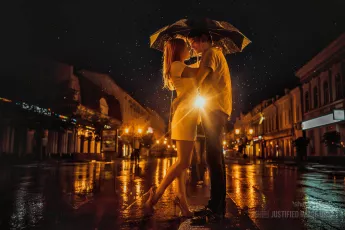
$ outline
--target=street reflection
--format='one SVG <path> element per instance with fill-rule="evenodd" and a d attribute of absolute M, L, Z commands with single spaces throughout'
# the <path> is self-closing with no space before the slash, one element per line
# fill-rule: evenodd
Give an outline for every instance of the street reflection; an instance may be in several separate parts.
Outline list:
<path fill-rule="evenodd" d="M 0 188 L 0 203 L 3 207 L 0 211 L 0 229 L 21 229 L 39 227 L 46 230 L 57 224 L 62 224 L 54 228 L 71 229 L 77 225 L 82 229 L 97 228 L 104 225 L 109 226 L 127 226 L 128 222 L 135 225 L 128 225 L 128 229 L 137 228 L 148 228 L 157 229 L 156 225 L 140 226 L 143 214 L 142 206 L 148 197 L 144 195 L 152 185 L 159 185 L 171 166 L 178 159 L 174 158 L 160 158 L 156 159 L 141 159 L 139 163 L 124 159 L 111 163 L 98 162 L 55 165 L 46 168 L 36 167 L 25 167 L 9 169 L 9 171 L 0 170 L 2 186 Z M 345 209 L 345 186 L 343 177 L 337 177 L 316 173 L 302 173 L 296 168 L 287 169 L 271 164 L 250 165 L 228 164 L 226 168 L 227 178 L 227 187 L 228 203 L 235 202 L 238 207 L 248 212 L 248 216 L 257 224 L 260 229 L 270 229 L 270 226 L 285 226 L 284 221 L 290 221 L 296 229 L 311 228 L 322 225 L 331 226 L 341 229 L 345 224 L 343 213 Z M 162 223 L 172 223 L 171 219 L 176 219 L 172 201 L 177 192 L 177 184 L 175 180 L 167 189 L 155 207 L 156 211 L 153 220 L 158 220 Z M 312 214 L 294 220 L 282 219 L 262 218 L 256 214 L 262 210 L 299 211 Z M 209 173 L 206 171 L 203 186 L 197 185 L 193 188 L 189 185 L 189 199 L 199 196 L 208 197 L 210 184 Z M 189 169 L 188 176 L 192 175 Z"/>
<path fill-rule="evenodd" d="M 44 201 L 43 194 L 39 192 L 31 193 L 29 190 L 30 183 L 23 181 L 19 186 L 15 193 L 15 200 L 14 209 L 13 213 L 11 217 L 11 222 L 10 224 L 11 228 L 20 229 L 24 228 L 27 226 L 33 226 L 37 225 L 39 221 L 43 218 L 44 205 Z"/>

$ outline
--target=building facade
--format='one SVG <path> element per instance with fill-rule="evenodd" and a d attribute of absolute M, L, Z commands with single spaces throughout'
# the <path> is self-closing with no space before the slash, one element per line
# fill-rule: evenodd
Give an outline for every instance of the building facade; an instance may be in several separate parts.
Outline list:
<path fill-rule="evenodd" d="M 119 101 L 121 110 L 122 118 L 122 124 L 118 131 L 120 138 L 119 140 L 121 145 L 119 151 L 123 157 L 128 157 L 133 150 L 133 146 L 134 140 L 141 137 L 147 133 L 152 133 L 155 139 L 160 139 L 165 135 L 166 125 L 164 119 L 151 109 L 143 106 L 128 93 L 120 87 L 114 82 L 109 75 L 85 70 L 81 70 L 79 73 L 91 81 L 105 92 L 115 97 Z"/>
<path fill-rule="evenodd" d="M 245 152 L 251 157 L 255 158 L 257 157 L 266 159 L 269 158 L 282 158 L 286 159 L 291 158 L 295 158 L 296 154 L 293 147 L 293 140 L 303 135 L 300 125 L 302 120 L 301 103 L 300 99 L 301 95 L 301 91 L 300 87 L 297 87 L 292 90 L 285 89 L 285 95 L 281 97 L 277 96 L 271 99 L 265 100 L 255 107 L 248 113 L 237 118 L 231 136 L 234 136 L 237 141 L 241 138 L 247 141 Z"/>
<path fill-rule="evenodd" d="M 121 153 L 125 152 L 127 157 L 131 152 L 132 142 L 121 141 L 121 135 L 127 130 L 142 135 L 148 132 L 157 135 L 157 138 L 165 133 L 165 121 L 155 112 L 142 106 L 127 93 L 123 90 L 107 75 L 95 73 L 88 71 L 75 71 L 72 65 L 50 61 L 40 60 L 34 63 L 32 70 L 28 71 L 28 76 L 21 76 L 24 80 L 15 85 L 11 84 L 0 86 L 11 90 L 0 90 L 5 93 L 0 98 L 0 154 L 8 156 L 32 156 L 39 158 L 50 156 L 80 155 L 95 159 L 104 159 L 106 154 Z M 19 92 L 18 88 L 28 90 Z M 18 87 L 21 82 L 24 86 Z M 30 85 L 30 81 L 36 83 Z"/>
<path fill-rule="evenodd" d="M 5 155 L 22 156 L 33 156 L 37 158 L 41 158 L 58 155 L 62 156 L 80 153 L 87 158 L 101 159 L 104 158 L 102 146 L 102 134 L 103 130 L 112 127 L 116 128 L 121 126 L 121 116 L 119 104 L 115 97 L 107 94 L 87 79 L 81 76 L 74 75 L 73 67 L 67 64 L 50 61 L 39 61 L 33 69 L 33 75 L 40 79 L 44 79 L 45 84 L 41 84 L 33 85 L 33 92 L 17 94 L 11 96 L 16 99 L 1 100 L 2 111 L 0 129 L 0 152 Z M 35 81 L 34 77 L 30 80 Z M 29 102 L 24 99 L 28 98 Z"/>
<path fill-rule="evenodd" d="M 337 161 L 344 158 L 345 122 L 345 113 L 344 109 L 345 97 L 345 33 L 336 39 L 336 40 L 314 57 L 306 64 L 295 73 L 300 80 L 301 85 L 295 88 L 290 91 L 286 89 L 285 94 L 281 97 L 277 96 L 274 98 L 264 101 L 247 114 L 237 118 L 234 129 L 230 136 L 236 137 L 236 133 L 244 133 L 248 138 L 252 138 L 251 145 L 253 145 L 253 157 L 259 156 L 263 158 L 296 158 L 296 152 L 292 142 L 298 138 L 304 137 L 310 140 L 307 150 L 307 155 L 308 159 L 336 159 Z M 253 136 L 247 135 L 246 130 L 253 129 Z M 262 145 L 254 143 L 260 139 L 264 140 Z M 248 127 L 248 120 L 249 116 L 252 121 L 250 127 Z M 260 147 L 261 154 L 257 154 L 259 149 Z"/>
<path fill-rule="evenodd" d="M 345 34 L 342 35 L 314 57 L 310 61 L 297 71 L 296 75 L 299 77 L 302 85 L 303 93 L 302 101 L 303 107 L 303 128 L 306 133 L 306 137 L 310 139 L 310 143 L 307 150 L 308 158 L 334 156 L 332 157 L 344 156 L 343 148 L 330 148 L 326 146 L 323 140 L 325 134 L 337 132 L 340 134 L 340 145 L 345 140 L 345 126 L 343 118 L 337 119 L 334 116 L 335 113 L 344 113 L 345 79 Z"/>

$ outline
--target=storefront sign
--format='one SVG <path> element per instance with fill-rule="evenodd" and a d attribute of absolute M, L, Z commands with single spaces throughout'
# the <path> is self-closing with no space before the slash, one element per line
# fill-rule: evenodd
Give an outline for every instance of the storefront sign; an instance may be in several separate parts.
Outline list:
<path fill-rule="evenodd" d="M 333 113 L 322 116 L 302 122 L 302 129 L 305 130 L 322 126 L 339 122 L 345 120 L 344 110 L 334 110 Z"/>
<path fill-rule="evenodd" d="M 253 140 L 254 142 L 262 140 L 262 136 L 255 136 L 257 137 L 253 137 Z"/>
<path fill-rule="evenodd" d="M 116 130 L 103 130 L 102 136 L 103 150 L 104 151 L 115 151 L 116 143 Z"/>
<path fill-rule="evenodd" d="M 345 120 L 345 117 L 344 110 L 334 110 L 333 113 L 333 119 L 336 120 Z"/>
<path fill-rule="evenodd" d="M 24 102 L 20 102 L 16 104 L 18 105 L 23 109 L 30 111 L 32 111 L 36 113 L 42 114 L 47 116 L 51 116 L 51 111 L 49 109 L 38 107 L 40 106 L 32 105 L 28 104 Z"/>

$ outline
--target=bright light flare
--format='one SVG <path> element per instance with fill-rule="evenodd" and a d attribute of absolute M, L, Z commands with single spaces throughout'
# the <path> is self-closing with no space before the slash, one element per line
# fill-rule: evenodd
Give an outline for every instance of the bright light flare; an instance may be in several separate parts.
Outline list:
<path fill-rule="evenodd" d="M 206 102 L 205 98 L 201 96 L 197 96 L 196 100 L 195 101 L 194 106 L 198 108 L 203 108 Z"/>

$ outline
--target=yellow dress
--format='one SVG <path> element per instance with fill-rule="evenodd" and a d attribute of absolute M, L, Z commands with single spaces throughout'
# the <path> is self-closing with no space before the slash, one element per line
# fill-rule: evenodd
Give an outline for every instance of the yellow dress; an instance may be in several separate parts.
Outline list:
<path fill-rule="evenodd" d="M 196 139 L 197 131 L 197 125 L 199 114 L 199 109 L 194 106 L 194 102 L 197 96 L 197 90 L 195 78 L 182 78 L 181 76 L 183 71 L 186 66 L 184 63 L 177 61 L 172 63 L 170 73 L 171 79 L 175 88 L 177 95 L 173 103 L 173 117 L 171 125 L 171 139 L 176 140 L 194 141 Z"/>

